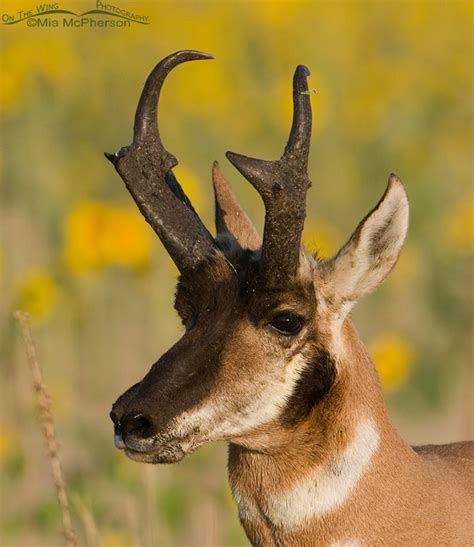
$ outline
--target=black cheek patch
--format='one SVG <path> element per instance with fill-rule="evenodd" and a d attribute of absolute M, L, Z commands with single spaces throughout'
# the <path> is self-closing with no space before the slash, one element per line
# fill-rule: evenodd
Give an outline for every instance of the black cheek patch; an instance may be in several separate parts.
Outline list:
<path fill-rule="evenodd" d="M 300 376 L 296 384 L 292 394 L 280 418 L 281 424 L 285 427 L 290 428 L 295 426 L 302 420 L 307 417 L 314 405 L 318 402 L 326 395 L 333 384 L 335 379 L 336 371 L 335 365 L 329 354 L 323 350 L 319 350 L 311 362 L 307 364 Z"/>

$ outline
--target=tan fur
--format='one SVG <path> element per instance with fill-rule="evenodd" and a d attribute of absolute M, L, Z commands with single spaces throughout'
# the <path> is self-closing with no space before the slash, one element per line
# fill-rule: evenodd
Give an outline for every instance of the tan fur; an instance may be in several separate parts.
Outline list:
<path fill-rule="evenodd" d="M 352 358 L 350 363 L 340 363 L 344 373 L 328 398 L 319 405 L 308 419 L 286 434 L 280 430 L 273 449 L 273 437 L 269 440 L 268 453 L 257 453 L 232 445 L 229 457 L 229 478 L 238 503 L 244 499 L 258 509 L 258 518 L 243 511 L 241 515 L 242 523 L 252 543 L 258 545 L 327 545 L 358 540 L 363 545 L 471 545 L 474 538 L 472 504 L 474 489 L 474 443 L 457 443 L 453 445 L 410 448 L 400 437 L 388 418 L 380 392 L 379 381 L 372 363 L 350 322 L 346 321 L 343 328 L 343 342 Z M 316 466 L 322 465 L 343 449 L 349 441 L 358 418 L 369 414 L 377 424 L 381 439 L 379 448 L 353 493 L 341 507 L 319 519 L 315 519 L 296 529 L 274 526 L 265 511 L 273 498 L 287 491 Z"/>

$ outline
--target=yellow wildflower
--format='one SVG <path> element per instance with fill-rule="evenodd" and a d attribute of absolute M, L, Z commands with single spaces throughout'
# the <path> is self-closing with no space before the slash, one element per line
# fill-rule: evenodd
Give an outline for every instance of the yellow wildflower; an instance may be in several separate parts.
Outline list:
<path fill-rule="evenodd" d="M 65 232 L 65 259 L 70 271 L 77 272 L 96 270 L 111 265 L 119 265 L 135 269 L 140 269 L 148 265 L 151 256 L 152 242 L 152 235 L 149 227 L 134 209 L 117 207 L 95 202 L 81 202 L 74 208 L 67 219 Z"/>
<path fill-rule="evenodd" d="M 39 38 L 38 34 L 29 31 L 25 33 L 25 28 L 15 28 L 15 35 L 9 35 L 0 54 L 0 109 L 12 107 L 24 100 L 25 91 L 30 87 L 30 79 L 32 74 L 38 74 L 55 85 L 64 83 L 76 79 L 79 67 L 77 56 L 71 40 L 64 33 L 60 36 L 43 36 Z M 25 10 L 24 6 L 16 8 Z"/>
<path fill-rule="evenodd" d="M 104 259 L 110 264 L 115 264 L 130 267 L 136 269 L 141 269 L 149 263 L 152 247 L 152 235 L 151 230 L 140 215 L 133 209 L 116 209 L 110 208 L 107 212 L 105 229 L 102 234 L 101 246 Z"/>
<path fill-rule="evenodd" d="M 369 350 L 375 362 L 377 370 L 379 374 L 384 391 L 389 392 L 395 392 L 407 381 L 412 369 L 414 358 L 414 351 L 411 345 L 408 341 L 397 335 L 391 334 L 384 334 L 374 339 L 369 346 Z"/>
<path fill-rule="evenodd" d="M 10 459 L 14 452 L 14 447 L 16 443 L 14 441 L 12 432 L 2 425 L 0 429 L 0 462 L 4 462 Z"/>
<path fill-rule="evenodd" d="M 18 283 L 16 289 L 16 307 L 28 312 L 36 322 L 42 322 L 48 319 L 54 311 L 57 302 L 58 294 L 58 288 L 53 278 L 47 272 L 39 271 L 33 271 L 24 276 Z"/>
<path fill-rule="evenodd" d="M 258 24 L 263 24 L 269 26 L 289 26 L 293 21 L 298 19 L 304 7 L 303 3 L 299 1 L 281 2 L 281 0 L 269 0 L 262 2 L 256 2 L 252 7 L 252 14 L 258 18 Z"/>
<path fill-rule="evenodd" d="M 102 532 L 99 541 L 99 547 L 132 547 L 135 543 L 129 535 L 125 532 L 113 529 L 108 529 Z"/>

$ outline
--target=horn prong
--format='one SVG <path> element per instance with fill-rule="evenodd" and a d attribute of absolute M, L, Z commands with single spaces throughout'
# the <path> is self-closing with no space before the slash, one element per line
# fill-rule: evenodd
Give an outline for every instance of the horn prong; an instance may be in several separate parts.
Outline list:
<path fill-rule="evenodd" d="M 262 274 L 269 284 L 283 284 L 292 276 L 296 274 L 299 263 L 301 238 L 306 212 L 306 194 L 311 184 L 307 171 L 312 126 L 311 105 L 308 90 L 307 77 L 310 71 L 303 65 L 299 65 L 295 71 L 293 79 L 293 99 L 294 113 L 290 134 L 282 156 L 279 160 L 270 161 L 253 158 L 231 152 L 226 153 L 227 158 L 256 189 L 262 197 L 266 209 L 262 256 Z"/>
<path fill-rule="evenodd" d="M 257 159 L 229 151 L 227 151 L 225 155 L 232 164 L 255 188 L 261 195 L 264 201 L 271 191 L 271 175 L 273 168 L 275 162 Z"/>
<path fill-rule="evenodd" d="M 214 58 L 210 54 L 189 50 L 176 52 L 159 62 L 152 71 L 145 84 L 136 110 L 133 141 L 131 145 L 124 147 L 116 154 L 106 154 L 107 159 L 111 161 L 122 178 L 141 212 L 158 236 L 181 272 L 195 268 L 215 251 L 216 247 L 215 241 L 197 215 L 185 193 L 174 176 L 172 169 L 177 163 L 176 158 L 165 149 L 161 141 L 158 127 L 157 114 L 159 97 L 165 78 L 174 67 L 186 61 L 209 59 Z"/>

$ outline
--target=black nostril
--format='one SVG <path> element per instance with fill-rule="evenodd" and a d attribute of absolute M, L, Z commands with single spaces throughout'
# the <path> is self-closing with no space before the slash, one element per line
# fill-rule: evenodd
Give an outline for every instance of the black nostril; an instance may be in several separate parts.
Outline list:
<path fill-rule="evenodd" d="M 132 414 L 124 417 L 121 421 L 121 430 L 123 435 L 132 435 L 136 437 L 140 437 L 144 438 L 151 437 L 154 432 L 151 420 L 147 417 L 141 414 Z"/>

